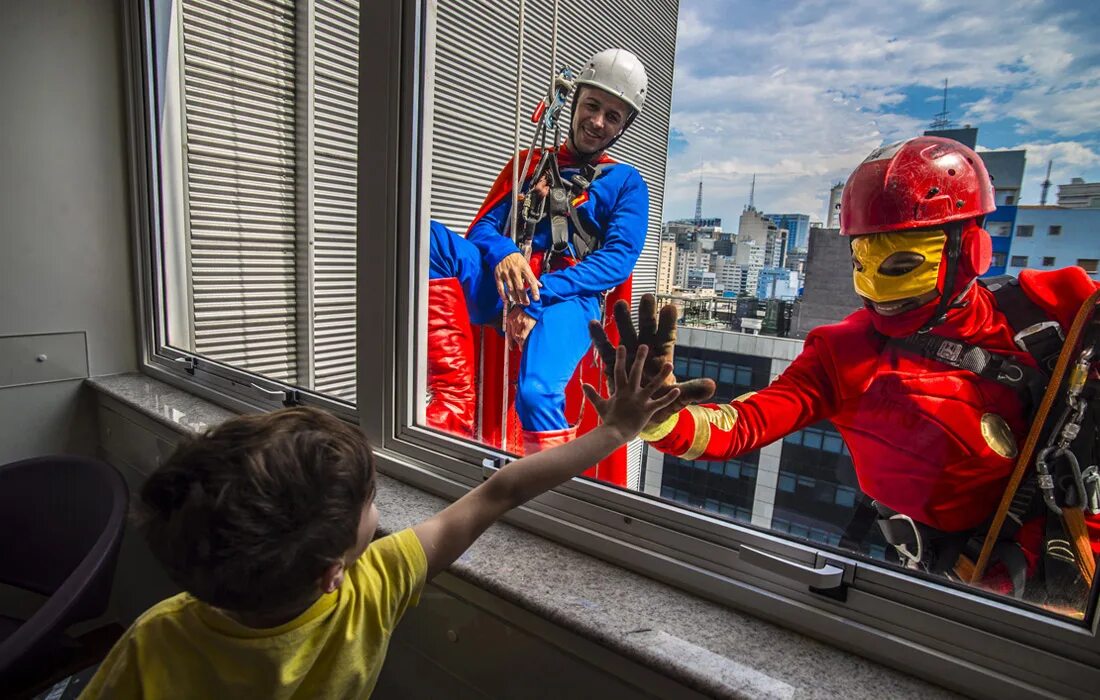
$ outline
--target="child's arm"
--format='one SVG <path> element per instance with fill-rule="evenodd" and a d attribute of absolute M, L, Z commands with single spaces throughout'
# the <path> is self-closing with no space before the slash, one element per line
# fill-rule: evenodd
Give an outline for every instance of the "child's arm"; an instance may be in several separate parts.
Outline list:
<path fill-rule="evenodd" d="M 628 377 L 625 348 L 619 347 L 616 356 L 616 392 L 608 399 L 601 398 L 591 386 L 585 385 L 583 390 L 603 419 L 602 425 L 565 445 L 526 457 L 506 465 L 485 482 L 436 515 L 413 527 L 427 555 L 429 580 L 452 563 L 494 522 L 509 510 L 585 471 L 633 437 L 646 425 L 653 413 L 676 399 L 679 390 L 673 389 L 656 400 L 651 398 L 663 385 L 673 366 L 666 363 L 659 374 L 643 387 L 641 377 L 648 347 L 641 345 Z"/>

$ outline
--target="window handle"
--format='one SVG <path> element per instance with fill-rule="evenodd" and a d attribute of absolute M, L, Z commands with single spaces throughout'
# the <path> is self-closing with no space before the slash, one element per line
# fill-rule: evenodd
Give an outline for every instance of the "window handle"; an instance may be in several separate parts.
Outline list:
<path fill-rule="evenodd" d="M 738 557 L 741 562 L 785 577 L 796 582 L 821 590 L 839 589 L 843 584 L 844 569 L 827 563 L 820 567 L 814 567 L 787 559 L 780 556 L 742 545 L 738 551 Z"/>

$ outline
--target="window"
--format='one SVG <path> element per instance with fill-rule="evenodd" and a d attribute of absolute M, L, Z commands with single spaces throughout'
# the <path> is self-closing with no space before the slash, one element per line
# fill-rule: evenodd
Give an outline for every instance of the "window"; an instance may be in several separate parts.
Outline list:
<path fill-rule="evenodd" d="M 513 2 L 466 3 L 380 0 L 359 4 L 307 0 L 234 5 L 188 0 L 149 0 L 133 22 L 141 54 L 130 57 L 138 112 L 132 120 L 144 152 L 135 158 L 146 345 L 142 366 L 246 407 L 268 407 L 294 401 L 317 401 L 359 419 L 388 473 L 452 496 L 475 483 L 523 446 L 510 389 L 518 355 L 487 358 L 478 391 L 498 403 L 497 414 L 475 411 L 476 440 L 427 427 L 429 324 L 430 220 L 465 232 L 501 166 L 533 137 L 528 115 L 547 87 L 553 31 L 543 14 L 520 31 Z M 1087 695 L 1100 649 L 1080 611 L 1065 616 L 897 566 L 870 534 L 853 548 L 847 527 L 871 507 L 837 427 L 821 420 L 756 451 L 723 461 L 650 459 L 652 450 L 631 444 L 619 461 L 534 502 L 515 519 L 609 559 L 828 637 L 866 653 L 944 665 L 951 683 L 971 691 L 990 680 L 1007 694 L 1058 679 L 1058 688 Z M 586 27 L 561 34 L 558 62 L 578 67 L 593 48 L 625 43 L 645 55 L 652 88 L 647 109 L 611 152 L 636 166 L 650 189 L 648 226 L 633 280 L 633 295 L 655 288 L 659 227 L 685 210 L 672 187 L 703 153 L 720 154 L 767 146 L 761 162 L 802 162 L 814 151 L 776 138 L 784 129 L 731 128 L 738 120 L 697 131 L 692 109 L 725 109 L 706 86 L 698 103 L 681 102 L 672 80 L 707 54 L 741 46 L 737 32 L 692 44 L 691 27 L 721 28 L 720 17 L 704 3 L 594 1 L 582 7 L 563 4 L 559 27 Z M 769 318 L 737 300 L 726 313 L 753 321 L 762 335 L 681 331 L 675 366 L 678 377 L 712 376 L 725 386 L 758 390 L 799 352 L 768 332 Z M 746 546 L 810 568 L 840 567 L 851 595 L 828 597 L 784 573 L 756 571 L 739 558 Z M 813 196 L 787 199 L 778 172 L 757 182 L 757 201 L 813 201 L 831 182 L 815 183 Z M 709 62 L 739 80 L 764 81 L 745 60 Z M 846 109 L 849 85 L 822 85 L 828 109 Z M 566 400 L 570 421 L 593 420 L 591 408 Z M 744 271 L 750 282 L 764 266 L 762 244 Z M 714 325 L 714 304 L 700 304 L 693 319 Z M 499 337 L 491 326 L 476 336 L 482 351 Z M 858 112 L 830 114 L 839 125 L 866 118 Z M 732 231 L 743 212 L 739 203 L 725 224 Z M 970 674 L 962 666 L 988 664 L 988 673 Z M 837 135 L 814 132 L 814 143 L 830 143 Z M 886 125 L 917 123 L 884 113 Z M 724 91 L 737 99 L 757 99 L 750 91 Z M 954 8 L 963 22 L 984 17 Z M 902 103 L 884 99 L 874 109 L 889 110 Z M 684 21 L 676 47 L 677 6 Z"/>
<path fill-rule="evenodd" d="M 1028 264 L 1028 256 L 1017 256 L 1011 256 L 1011 267 L 1026 267 Z"/>
<path fill-rule="evenodd" d="M 240 11 L 199 0 L 158 0 L 152 4 L 160 18 L 153 63 L 159 90 L 150 112 L 158 128 L 156 196 L 165 209 L 157 219 L 161 245 L 154 250 L 157 280 L 149 302 L 161 312 L 148 350 L 153 362 L 170 371 L 184 364 L 191 376 L 213 389 L 265 404 L 316 402 L 349 415 L 356 398 L 356 346 L 355 141 L 357 16 L 355 7 L 332 0 L 310 1 L 316 12 L 295 12 L 294 3 L 270 2 Z M 306 38 L 315 60 L 307 66 L 298 61 L 299 36 Z M 300 96 L 313 94 L 310 105 Z"/>
<path fill-rule="evenodd" d="M 1062 225 L 1050 225 L 1047 233 L 1051 236 L 1060 236 L 1062 233 Z"/>
<path fill-rule="evenodd" d="M 1012 205 L 1014 204 L 1016 200 L 1014 195 L 1006 195 L 1004 199 L 1004 204 L 1007 205 Z"/>
<path fill-rule="evenodd" d="M 992 237 L 1006 237 L 1010 235 L 1011 231 L 1011 222 L 991 222 L 988 227 L 988 231 Z"/>
<path fill-rule="evenodd" d="M 1050 257 L 1044 256 L 1042 259 L 1042 267 L 1050 267 L 1055 265 L 1055 257 Z"/>
<path fill-rule="evenodd" d="M 991 267 L 1004 267 L 1006 259 L 1006 253 L 994 251 L 992 254 L 991 263 Z"/>
<path fill-rule="evenodd" d="M 1098 259 L 1093 259 L 1079 258 L 1076 263 L 1076 265 L 1082 268 L 1087 272 L 1092 273 L 1096 273 L 1098 270 Z"/>
<path fill-rule="evenodd" d="M 1034 234 L 1034 225 L 1018 225 L 1016 229 L 1016 235 L 1019 237 L 1032 237 Z"/>

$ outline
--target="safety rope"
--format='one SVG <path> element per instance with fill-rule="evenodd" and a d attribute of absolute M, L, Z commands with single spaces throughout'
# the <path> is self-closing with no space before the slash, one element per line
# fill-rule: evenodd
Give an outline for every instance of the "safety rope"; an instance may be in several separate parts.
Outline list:
<path fill-rule="evenodd" d="M 513 141 L 513 165 L 511 199 L 511 205 L 506 232 L 514 239 L 515 233 L 512 229 L 519 200 L 520 175 L 519 162 L 522 96 L 522 75 L 524 55 L 525 0 L 520 0 L 518 14 L 518 37 L 516 71 L 515 117 Z M 510 349 L 507 340 L 509 304 L 506 299 L 502 306 L 502 328 L 506 334 L 503 352 L 503 367 L 500 427 L 501 443 L 500 448 L 505 451 L 507 447 L 509 405 L 508 401 L 510 388 Z"/>
<path fill-rule="evenodd" d="M 986 568 L 1015 494 L 1028 469 L 1050 412 L 1066 378 L 1081 335 L 1096 306 L 1100 303 L 1100 290 L 1089 296 L 1078 310 L 1065 339 L 1064 345 L 1052 373 L 1052 378 L 1042 399 L 1017 460 L 1016 467 L 1011 475 L 984 541 L 983 545 L 969 583 L 974 584 L 980 580 Z"/>

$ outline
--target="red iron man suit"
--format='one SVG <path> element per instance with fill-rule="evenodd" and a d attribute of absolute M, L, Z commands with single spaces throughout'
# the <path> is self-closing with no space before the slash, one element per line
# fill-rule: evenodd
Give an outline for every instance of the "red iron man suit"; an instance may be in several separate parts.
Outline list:
<path fill-rule="evenodd" d="M 1034 368 L 1038 363 L 1014 343 L 1014 331 L 995 304 L 993 294 L 974 282 L 989 266 L 991 244 L 979 221 L 995 207 L 990 180 L 977 154 L 957 142 L 925 136 L 875 151 L 850 177 L 841 207 L 842 235 L 853 236 L 854 282 L 867 305 L 838 323 L 817 328 L 808 335 L 803 351 L 770 386 L 725 405 L 693 405 L 643 432 L 642 437 L 659 450 L 685 459 L 725 460 L 760 447 L 824 418 L 832 421 L 848 444 L 861 490 L 882 505 L 939 531 L 959 532 L 981 527 L 996 509 L 1029 426 L 1021 396 L 1007 386 L 889 344 L 890 338 L 903 338 L 923 330 L 1001 354 Z M 1079 306 L 1098 287 L 1081 268 L 1070 268 L 1049 272 L 1023 271 L 1018 282 L 1028 297 L 1066 330 Z M 1032 565 L 1039 537 L 1038 526 L 1024 527 L 1016 536 Z M 1087 524 L 1093 551 L 1100 554 L 1100 516 L 1089 516 Z M 920 268 L 885 267 L 891 258 L 913 265 L 921 259 Z"/>
<path fill-rule="evenodd" d="M 949 532 L 975 528 L 991 515 L 1001 496 L 1027 429 L 1021 401 L 1013 390 L 974 374 L 884 346 L 887 338 L 876 330 L 871 310 L 860 309 L 837 324 L 817 328 L 807 337 L 804 350 L 770 386 L 729 404 L 689 406 L 668 423 L 650 430 L 646 436 L 657 449 L 686 459 L 725 460 L 760 447 L 824 418 L 833 422 L 848 444 L 861 489 L 871 498 L 932 527 Z M 991 292 L 973 285 L 964 297 L 970 303 L 964 308 L 952 310 L 937 332 L 1034 365 L 1034 361 L 1012 343 L 1013 331 L 993 304 Z M 1097 287 L 1080 268 L 1069 268 L 1052 272 L 1023 271 L 1019 280 L 1026 294 L 1066 328 L 1081 302 Z M 1095 549 L 1100 538 L 1100 521 L 1089 521 Z"/>

